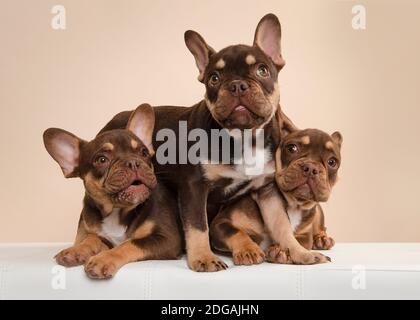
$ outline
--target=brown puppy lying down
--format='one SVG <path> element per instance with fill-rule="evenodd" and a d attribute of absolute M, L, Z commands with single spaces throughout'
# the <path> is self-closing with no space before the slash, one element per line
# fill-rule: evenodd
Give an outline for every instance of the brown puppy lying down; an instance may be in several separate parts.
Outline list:
<path fill-rule="evenodd" d="M 175 199 L 163 185 L 157 181 L 152 164 L 153 149 L 152 144 L 152 135 L 155 122 L 154 111 L 150 105 L 145 104 L 138 107 L 132 114 L 125 129 L 117 129 L 102 132 L 89 142 L 80 139 L 68 132 L 61 129 L 51 128 L 45 131 L 44 136 L 45 147 L 50 154 L 59 164 L 66 178 L 79 177 L 83 180 L 86 190 L 76 238 L 74 245 L 58 253 L 55 258 L 58 264 L 69 267 L 84 264 L 87 275 L 92 278 L 110 278 L 124 265 L 130 262 L 152 259 L 174 259 L 181 254 L 181 237 L 177 222 L 177 204 Z"/>
<path fill-rule="evenodd" d="M 278 189 L 277 196 L 280 200 L 278 204 L 286 210 L 296 238 L 304 248 L 326 250 L 331 248 L 335 241 L 326 234 L 323 211 L 319 203 L 326 202 L 337 179 L 337 173 L 341 159 L 340 152 L 342 137 L 339 132 L 335 132 L 331 135 L 316 129 L 296 130 L 282 138 L 279 159 L 281 165 L 277 165 L 276 180 Z M 264 261 L 264 256 L 268 262 L 282 263 L 290 263 L 294 262 L 287 249 L 274 241 L 276 233 L 282 232 L 277 225 L 276 216 L 282 208 L 272 207 L 263 219 L 258 203 L 266 194 L 273 193 L 273 185 L 267 185 L 252 195 L 245 196 L 234 203 L 223 208 L 211 224 L 210 232 L 213 246 L 218 250 L 232 253 L 234 263 L 238 265 L 258 264 Z M 330 259 L 321 255 L 318 262 L 325 262 Z"/>

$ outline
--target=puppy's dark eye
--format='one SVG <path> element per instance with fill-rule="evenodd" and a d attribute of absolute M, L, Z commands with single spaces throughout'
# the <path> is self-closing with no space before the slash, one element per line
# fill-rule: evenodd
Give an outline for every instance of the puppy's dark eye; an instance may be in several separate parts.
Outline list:
<path fill-rule="evenodd" d="M 148 149 L 146 147 L 142 147 L 140 150 L 140 155 L 143 157 L 148 157 L 149 155 Z"/>
<path fill-rule="evenodd" d="M 108 163 L 109 161 L 109 159 L 107 157 L 103 156 L 99 156 L 94 160 L 96 161 L 94 161 L 96 165 L 103 165 Z"/>
<path fill-rule="evenodd" d="M 209 79 L 209 84 L 214 86 L 218 84 L 220 80 L 220 76 L 216 73 L 215 73 L 211 75 Z"/>
<path fill-rule="evenodd" d="M 286 146 L 286 150 L 290 153 L 297 153 L 299 150 L 298 146 L 295 144 L 289 144 Z"/>
<path fill-rule="evenodd" d="M 257 72 L 256 72 L 259 77 L 264 78 L 268 77 L 270 74 L 268 68 L 264 65 L 260 65 L 257 70 Z"/>
<path fill-rule="evenodd" d="M 327 161 L 327 162 L 330 167 L 335 168 L 337 165 L 337 159 L 333 157 L 331 158 Z"/>

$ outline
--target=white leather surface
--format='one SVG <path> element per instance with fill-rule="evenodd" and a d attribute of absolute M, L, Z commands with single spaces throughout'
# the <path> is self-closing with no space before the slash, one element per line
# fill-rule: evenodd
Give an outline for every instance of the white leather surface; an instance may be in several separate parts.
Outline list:
<path fill-rule="evenodd" d="M 227 271 L 215 273 L 196 273 L 189 270 L 184 259 L 173 261 L 149 261 L 130 264 L 122 268 L 112 280 L 91 280 L 85 276 L 82 266 L 63 270 L 56 265 L 52 258 L 56 253 L 69 244 L 34 244 L 0 244 L 0 299 L 392 299 L 420 299 L 420 243 L 378 243 L 338 244 L 330 251 L 325 252 L 332 258 L 333 262 L 328 264 L 311 266 L 277 265 L 266 263 L 256 266 L 234 266 L 229 258 L 223 257 L 230 267 Z M 57 282 L 62 284 L 65 278 L 65 289 L 57 288 Z"/>

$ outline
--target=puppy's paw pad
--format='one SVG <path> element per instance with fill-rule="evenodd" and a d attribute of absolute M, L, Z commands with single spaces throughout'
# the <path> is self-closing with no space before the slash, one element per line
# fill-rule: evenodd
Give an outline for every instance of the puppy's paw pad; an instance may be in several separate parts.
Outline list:
<path fill-rule="evenodd" d="M 266 261 L 273 263 L 286 264 L 292 264 L 293 262 L 291 258 L 288 250 L 283 250 L 279 245 L 275 244 L 276 245 L 271 245 L 266 251 Z"/>
<path fill-rule="evenodd" d="M 201 257 L 197 259 L 195 259 L 189 262 L 189 265 L 192 270 L 198 272 L 215 272 L 217 271 L 226 270 L 228 267 L 222 260 L 213 255 L 208 255 L 210 256 Z"/>
<path fill-rule="evenodd" d="M 307 250 L 303 251 L 302 251 L 291 253 L 291 258 L 294 264 L 297 264 L 308 265 L 326 263 L 331 261 L 332 260 L 328 257 L 318 252 L 311 251 Z"/>
<path fill-rule="evenodd" d="M 89 277 L 93 279 L 107 279 L 113 277 L 117 271 L 118 270 L 115 264 L 110 259 L 106 259 L 101 257 L 92 257 L 85 266 L 85 271 L 88 276 Z"/>
<path fill-rule="evenodd" d="M 68 267 L 77 266 L 85 264 L 88 259 L 94 254 L 89 250 L 85 248 L 75 246 L 77 247 L 71 247 L 60 252 L 54 257 L 57 263 L 60 265 Z"/>
<path fill-rule="evenodd" d="M 234 251 L 232 254 L 233 261 L 235 265 L 245 265 L 260 264 L 264 261 L 265 257 L 264 253 L 258 245 L 256 245 L 251 247 L 242 249 L 237 251 Z"/>
<path fill-rule="evenodd" d="M 331 262 L 331 258 L 320 253 L 316 252 L 312 252 L 312 253 L 314 257 L 314 264 L 319 264 L 324 263 Z"/>
<path fill-rule="evenodd" d="M 320 250 L 328 250 L 332 248 L 335 244 L 335 243 L 334 239 L 330 237 L 325 234 L 321 234 L 319 235 L 315 235 L 314 238 L 313 249 Z"/>

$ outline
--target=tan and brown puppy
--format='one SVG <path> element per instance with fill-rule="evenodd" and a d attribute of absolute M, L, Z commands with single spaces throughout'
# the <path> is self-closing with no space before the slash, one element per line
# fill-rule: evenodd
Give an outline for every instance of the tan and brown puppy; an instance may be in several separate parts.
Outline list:
<path fill-rule="evenodd" d="M 278 197 L 287 213 L 295 235 L 299 243 L 306 249 L 330 249 L 334 244 L 334 240 L 326 235 L 323 212 L 319 203 L 327 201 L 330 195 L 331 190 L 337 179 L 337 173 L 341 160 L 340 150 L 342 141 L 342 137 L 339 132 L 335 132 L 331 135 L 316 129 L 307 129 L 305 130 L 297 130 L 284 137 L 280 146 L 281 156 L 281 169 L 278 165 L 276 176 L 279 192 Z M 295 263 L 287 250 L 279 244 L 273 244 L 268 247 L 265 253 L 260 246 L 268 243 L 273 243 L 273 233 L 283 232 L 276 225 L 277 211 L 282 208 L 273 208 L 268 219 L 262 219 L 259 207 L 254 199 L 264 198 L 265 194 L 273 193 L 273 185 L 267 185 L 259 190 L 257 195 L 244 197 L 235 203 L 222 209 L 211 225 L 210 231 L 214 247 L 219 250 L 232 252 L 234 264 L 254 264 L 261 263 L 266 255 L 267 261 L 279 263 Z M 326 262 L 325 256 L 319 256 L 320 262 Z"/>
<path fill-rule="evenodd" d="M 89 143 L 62 129 L 50 128 L 44 132 L 44 143 L 48 152 L 60 166 L 66 178 L 79 177 L 83 180 L 86 192 L 75 242 L 73 246 L 58 253 L 55 258 L 58 264 L 69 267 L 84 264 L 87 275 L 92 278 L 110 278 L 124 265 L 130 262 L 151 259 L 175 259 L 181 252 L 181 238 L 177 222 L 177 203 L 173 196 L 156 180 L 151 159 L 154 153 L 152 145 L 152 136 L 155 119 L 153 108 L 149 105 L 145 104 L 137 108 L 132 114 L 125 129 L 119 129 L 102 132 Z"/>

